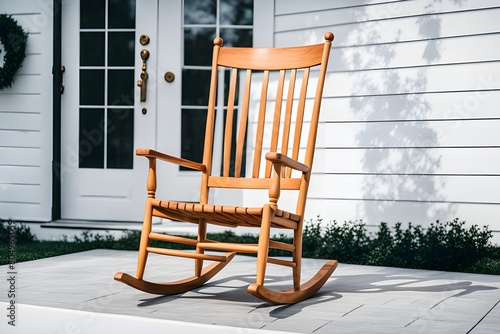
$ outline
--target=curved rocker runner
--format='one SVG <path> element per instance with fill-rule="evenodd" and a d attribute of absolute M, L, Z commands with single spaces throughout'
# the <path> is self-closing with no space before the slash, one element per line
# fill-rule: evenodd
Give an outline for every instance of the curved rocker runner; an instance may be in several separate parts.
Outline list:
<path fill-rule="evenodd" d="M 215 38 L 214 43 L 203 156 L 201 163 L 176 157 L 147 148 L 138 148 L 135 153 L 148 159 L 147 198 L 135 277 L 121 272 L 115 275 L 115 279 L 145 292 L 168 295 L 181 293 L 200 287 L 226 266 L 238 252 L 256 254 L 256 280 L 248 288 L 249 293 L 265 301 L 276 304 L 293 304 L 313 296 L 326 282 L 338 265 L 337 260 L 330 260 L 308 281 L 301 285 L 302 235 L 305 210 L 317 135 L 322 95 L 333 34 L 325 33 L 323 44 L 283 48 L 240 48 L 222 47 L 223 39 Z M 199 203 L 181 202 L 156 198 L 158 161 L 177 165 L 201 172 Z M 149 253 L 194 259 L 194 275 L 183 280 L 166 283 L 153 283 L 143 279 Z M 255 190 L 267 190 L 268 196 L 262 200 L 265 204 L 256 207 L 236 206 L 208 203 L 211 188 L 221 192 L 227 189 L 243 189 L 249 193 Z M 208 224 L 230 227 L 251 227 L 259 229 L 258 244 L 222 242 L 207 239 Z M 152 232 L 152 217 L 156 217 L 199 225 L 196 239 Z M 290 290 L 276 291 L 264 286 L 268 264 L 290 267 L 292 271 L 293 285 Z M 229 78 L 223 129 L 215 131 L 216 110 L 223 106 L 216 106 L 219 73 L 224 67 Z M 282 191 L 294 192 L 297 196 L 294 212 L 283 210 L 278 203 Z M 270 239 L 271 229 L 281 229 L 293 231 L 292 242 L 279 242 Z M 189 251 L 151 246 L 151 240 L 189 245 L 194 249 Z M 291 254 L 288 258 L 276 258 L 268 256 L 272 248 Z M 221 157 L 212 153 L 222 151 L 222 168 L 212 168 L 212 161 Z M 262 84 L 252 84 L 255 71 Z M 221 255 L 205 252 L 206 250 L 228 252 Z M 204 261 L 214 261 L 208 267 L 203 267 Z M 222 138 L 215 139 L 214 133 L 223 133 Z M 252 110 L 251 99 L 258 99 Z M 221 141 L 222 148 L 213 149 Z M 254 124 L 248 119 L 257 119 Z"/>
<path fill-rule="evenodd" d="M 114 279 L 139 290 L 153 294 L 166 295 L 179 294 L 198 288 L 208 281 L 227 265 L 226 264 L 230 262 L 236 253 L 232 252 L 225 255 L 227 259 L 227 262 L 214 263 L 206 267 L 202 272 L 201 276 L 198 277 L 194 276 L 181 280 L 172 282 L 158 283 L 151 282 L 134 277 L 125 273 L 119 272 L 115 274 Z"/>
<path fill-rule="evenodd" d="M 254 283 L 250 284 L 248 288 L 249 293 L 263 300 L 273 304 L 294 304 L 309 298 L 316 294 L 319 290 L 326 282 L 338 265 L 338 261 L 334 260 L 329 260 L 316 274 L 315 276 L 305 283 L 300 286 L 297 290 L 293 289 L 277 291 L 269 289 L 261 285 Z"/>

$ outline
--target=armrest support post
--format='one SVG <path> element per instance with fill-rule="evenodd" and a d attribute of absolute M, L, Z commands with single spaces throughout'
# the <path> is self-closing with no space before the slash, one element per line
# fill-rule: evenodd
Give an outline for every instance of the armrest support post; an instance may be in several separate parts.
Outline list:
<path fill-rule="evenodd" d="M 157 188 L 156 169 L 156 158 L 150 157 L 148 157 L 149 163 L 149 169 L 148 173 L 147 184 L 148 198 L 155 198 L 156 188 Z"/>
<path fill-rule="evenodd" d="M 271 184 L 269 190 L 269 203 L 273 209 L 276 209 L 278 200 L 279 200 L 281 187 L 280 183 L 281 179 L 281 171 L 282 167 L 281 164 L 277 163 L 273 163 L 272 165 L 273 171 Z"/>

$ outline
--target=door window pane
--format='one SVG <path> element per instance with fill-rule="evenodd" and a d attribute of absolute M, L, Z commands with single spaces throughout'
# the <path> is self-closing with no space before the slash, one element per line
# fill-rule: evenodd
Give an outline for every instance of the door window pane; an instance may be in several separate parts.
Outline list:
<path fill-rule="evenodd" d="M 103 32 L 80 32 L 80 66 L 104 66 L 104 58 L 105 36 Z"/>
<path fill-rule="evenodd" d="M 216 24 L 216 0 L 184 0 L 184 24 Z"/>
<path fill-rule="evenodd" d="M 96 109 L 85 108 L 81 108 L 79 112 L 79 168 L 104 168 L 104 109 L 100 108 Z"/>
<path fill-rule="evenodd" d="M 107 115 L 107 168 L 128 169 L 133 169 L 133 152 L 134 130 L 134 114 L 133 109 L 109 109 Z"/>
<path fill-rule="evenodd" d="M 80 0 L 80 29 L 100 29 L 104 28 L 105 24 L 105 0 Z"/>
<path fill-rule="evenodd" d="M 110 32 L 108 35 L 108 66 L 134 66 L 135 37 L 135 32 Z"/>
<path fill-rule="evenodd" d="M 210 82 L 211 70 L 183 70 L 182 74 L 183 78 L 182 85 L 182 104 L 189 106 L 208 106 L 208 99 Z"/>
<path fill-rule="evenodd" d="M 92 105 L 96 106 L 104 104 L 104 70 L 100 70 L 80 69 L 80 105 Z"/>
<path fill-rule="evenodd" d="M 205 133 L 206 119 L 207 110 L 203 109 L 182 109 L 181 134 L 182 138 L 181 151 L 181 157 L 187 159 L 197 162 L 202 162 L 204 137 Z M 189 169 L 181 167 L 181 170 L 187 170 Z"/>
<path fill-rule="evenodd" d="M 134 79 L 134 70 L 108 70 L 108 105 L 112 106 L 119 105 L 133 105 L 134 101 L 134 85 L 133 87 Z"/>
<path fill-rule="evenodd" d="M 133 29 L 135 28 L 136 4 L 136 0 L 109 0 L 108 18 L 109 20 L 108 27 L 113 29 L 120 28 L 126 28 Z"/>
<path fill-rule="evenodd" d="M 212 54 L 210 51 L 213 46 L 213 40 L 216 36 L 216 28 L 184 28 L 184 65 L 211 66 Z"/>
<path fill-rule="evenodd" d="M 222 25 L 253 25 L 253 0 L 220 0 L 220 19 Z"/>
<path fill-rule="evenodd" d="M 223 40 L 224 46 L 231 47 L 231 46 L 242 47 L 251 47 L 253 44 L 253 29 L 244 29 L 224 28 L 220 28 L 220 36 Z"/>

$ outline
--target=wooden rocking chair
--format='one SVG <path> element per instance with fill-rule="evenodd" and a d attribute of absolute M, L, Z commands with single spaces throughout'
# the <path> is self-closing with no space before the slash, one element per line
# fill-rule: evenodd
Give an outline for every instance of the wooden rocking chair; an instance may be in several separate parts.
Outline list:
<path fill-rule="evenodd" d="M 250 48 L 222 47 L 223 41 L 219 37 L 214 40 L 213 57 L 203 158 L 202 163 L 195 162 L 161 153 L 152 149 L 138 148 L 135 154 L 146 157 L 149 161 L 149 172 L 147 180 L 147 200 L 141 237 L 136 277 L 120 272 L 115 275 L 115 279 L 145 292 L 166 295 L 182 293 L 199 287 L 220 271 L 234 256 L 237 252 L 257 254 L 256 281 L 248 286 L 249 293 L 265 301 L 275 304 L 291 304 L 299 302 L 312 296 L 323 286 L 338 265 L 337 260 L 330 260 L 306 283 L 301 284 L 302 229 L 315 146 L 322 94 L 333 34 L 326 32 L 324 44 L 284 48 Z M 181 202 L 154 198 L 157 185 L 156 174 L 156 163 L 158 159 L 202 172 L 199 203 Z M 194 276 L 179 281 L 164 283 L 149 282 L 143 279 L 148 252 L 195 259 Z M 223 68 L 229 68 L 230 79 L 223 145 L 222 171 L 212 170 L 218 71 Z M 267 189 L 268 193 L 261 207 L 245 207 L 208 204 L 210 188 Z M 231 227 L 243 226 L 260 228 L 258 244 L 243 244 L 211 241 L 207 239 L 207 223 Z M 197 239 L 152 232 L 152 216 L 198 224 Z M 277 292 L 264 286 L 267 263 L 291 267 L 293 271 L 293 288 Z M 249 123 L 249 107 L 252 94 L 252 73 L 261 76 L 262 85 L 258 89 L 259 104 L 255 107 L 256 123 L 252 131 L 246 131 Z M 295 213 L 280 209 L 278 202 L 281 190 L 294 190 L 298 193 Z M 189 251 L 150 247 L 150 239 L 192 245 L 197 250 Z M 293 244 L 270 240 L 271 228 L 293 230 Z M 244 178 L 242 170 L 245 142 L 254 145 L 253 157 L 247 156 L 250 163 L 246 164 L 249 176 Z M 269 248 L 284 250 L 291 252 L 291 260 L 268 257 Z M 232 150 L 233 123 L 239 118 L 239 127 L 235 146 Z M 237 84 L 241 86 L 239 117 L 236 116 L 235 99 L 238 94 Z M 215 261 L 203 268 L 203 260 Z M 205 250 L 225 251 L 226 253 L 211 252 L 206 255 Z M 309 128 L 308 136 L 302 136 L 303 129 Z M 244 76 L 244 80 L 237 80 L 240 73 Z M 276 91 L 276 95 L 270 99 L 271 91 Z M 230 166 L 233 158 L 234 173 Z M 251 132 L 255 134 L 255 138 L 249 138 Z M 261 151 L 267 152 L 263 160 Z M 276 82 L 275 86 L 270 85 L 269 81 Z M 264 130 L 267 126 L 271 127 L 271 131 Z M 270 103 L 274 108 L 267 108 Z M 304 158 L 299 162 L 299 155 Z"/>

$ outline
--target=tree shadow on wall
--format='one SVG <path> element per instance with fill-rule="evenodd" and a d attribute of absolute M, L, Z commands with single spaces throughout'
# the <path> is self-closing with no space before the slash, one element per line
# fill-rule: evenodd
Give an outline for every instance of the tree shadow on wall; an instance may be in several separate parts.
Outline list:
<path fill-rule="evenodd" d="M 424 222 L 452 215 L 456 210 L 455 205 L 447 202 L 443 190 L 446 182 L 435 174 L 439 172 L 441 165 L 441 157 L 435 148 L 440 146 L 438 134 L 429 121 L 432 106 L 427 99 L 427 65 L 440 60 L 440 42 L 432 39 L 441 36 L 441 24 L 439 16 L 429 14 L 416 18 L 415 26 L 405 25 L 396 30 L 385 26 L 384 20 L 363 26 L 363 31 L 354 28 L 347 37 L 350 45 L 368 45 L 345 54 L 342 58 L 345 67 L 352 70 L 371 70 L 358 72 L 359 78 L 354 85 L 358 91 L 351 92 L 356 96 L 351 99 L 351 107 L 363 126 L 361 131 L 355 137 L 358 147 L 365 151 L 362 161 L 363 169 L 363 198 L 367 200 L 358 207 L 358 215 L 366 217 L 370 222 L 388 221 L 393 222 L 409 220 Z M 414 51 L 422 53 L 422 62 L 416 66 L 412 63 L 405 63 L 404 55 L 400 53 L 400 39 L 404 29 L 415 29 L 421 44 L 426 43 L 425 47 Z M 435 1 L 426 5 L 426 11 L 432 14 L 436 9 Z M 368 19 L 363 6 L 357 19 L 361 21 Z M 396 41 L 396 43 L 385 43 L 385 41 Z"/>

